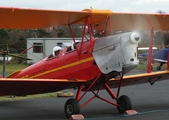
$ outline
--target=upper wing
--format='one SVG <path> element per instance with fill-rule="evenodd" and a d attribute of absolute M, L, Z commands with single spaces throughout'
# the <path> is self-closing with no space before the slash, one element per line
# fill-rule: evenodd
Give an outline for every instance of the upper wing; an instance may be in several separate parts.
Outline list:
<path fill-rule="evenodd" d="M 168 30 L 169 22 L 169 14 L 147 14 L 143 13 L 145 14 L 139 13 L 113 13 L 111 16 L 112 25 L 112 29 L 115 30 L 151 30 L 152 26 L 154 29 L 155 30 Z"/>
<path fill-rule="evenodd" d="M 80 83 L 84 83 L 87 81 L 83 80 L 78 80 L 74 79 L 70 80 L 66 79 L 28 79 L 10 78 L 0 78 L 0 95 L 23 95 L 36 94 L 45 93 L 54 92 L 70 88 L 77 87 Z"/>
<path fill-rule="evenodd" d="M 100 28 L 103 27 L 104 29 L 106 24 L 103 25 L 103 24 L 109 15 L 110 16 L 112 28 L 112 30 L 149 30 L 153 27 L 156 30 L 168 30 L 169 22 L 169 15 L 167 14 L 164 15 L 160 14 L 150 14 L 130 13 L 114 13 L 109 10 L 94 10 L 86 9 L 82 11 L 66 11 L 52 10 L 34 9 L 30 9 L 6 7 L 0 7 L 0 11 L 1 15 L 0 20 L 0 28 L 21 29 L 25 29 L 44 28 L 58 26 L 72 24 L 74 23 L 79 24 L 84 23 L 84 18 L 89 15 L 92 22 L 91 24 Z"/>
<path fill-rule="evenodd" d="M 107 17 L 107 15 L 112 13 L 111 11 L 107 10 L 96 10 L 90 11 L 92 10 L 74 11 L 66 11 L 52 10 L 34 9 L 15 8 L 4 7 L 0 7 L 0 11 L 1 15 L 0 20 L 0 28 L 19 29 L 25 29 L 44 28 L 58 26 L 71 24 L 76 22 L 76 23 L 80 24 L 83 20 L 84 23 L 84 19 L 86 16 L 90 16 L 92 14 L 95 20 L 95 22 L 100 22 Z"/>

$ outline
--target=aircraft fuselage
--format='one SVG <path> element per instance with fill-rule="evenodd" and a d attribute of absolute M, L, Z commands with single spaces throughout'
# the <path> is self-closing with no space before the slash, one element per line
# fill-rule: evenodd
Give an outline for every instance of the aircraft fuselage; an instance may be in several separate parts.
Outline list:
<path fill-rule="evenodd" d="M 13 74 L 8 77 L 13 78 L 32 78 L 53 79 L 57 78 L 70 79 L 78 79 L 91 80 L 98 76 L 100 73 L 107 74 L 111 73 L 113 71 L 121 72 L 125 73 L 131 70 L 136 67 L 139 63 L 137 52 L 138 43 L 139 39 L 136 37 L 138 37 L 136 33 L 122 33 L 124 34 L 119 34 L 101 38 L 96 39 L 82 42 L 76 45 L 77 49 L 71 50 L 71 46 L 60 51 L 59 55 L 55 57 L 49 56 L 16 74 Z"/>

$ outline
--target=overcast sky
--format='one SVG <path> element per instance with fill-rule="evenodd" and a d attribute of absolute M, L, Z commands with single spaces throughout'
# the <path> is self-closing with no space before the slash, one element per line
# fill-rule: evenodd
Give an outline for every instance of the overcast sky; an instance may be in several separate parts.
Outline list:
<path fill-rule="evenodd" d="M 145 13 L 146 12 L 150 13 L 154 13 L 160 10 L 165 11 L 163 12 L 169 13 L 169 0 L 0 0 L 0 6 L 20 7 L 29 8 L 38 8 L 47 9 L 66 10 L 83 10 L 83 9 L 92 7 L 94 9 L 107 9 L 111 10 L 115 12 L 141 12 Z"/>

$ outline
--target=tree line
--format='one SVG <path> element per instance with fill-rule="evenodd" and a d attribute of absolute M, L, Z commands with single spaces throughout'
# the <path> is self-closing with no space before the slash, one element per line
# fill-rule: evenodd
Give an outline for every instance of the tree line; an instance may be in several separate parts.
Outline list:
<path fill-rule="evenodd" d="M 13 53 L 19 53 L 26 49 L 26 45 L 27 43 L 26 38 L 45 38 L 43 37 L 49 38 L 60 37 L 58 38 L 63 37 L 71 37 L 71 34 L 69 32 L 69 28 L 67 26 L 63 26 L 61 27 L 42 29 L 26 30 L 16 30 L 4 29 L 0 29 L 0 43 L 1 45 L 8 44 L 9 49 L 10 47 L 10 52 Z M 77 31 L 76 29 L 72 29 L 75 31 L 76 35 L 74 36 L 79 37 L 80 37 L 80 35 Z"/>
<path fill-rule="evenodd" d="M 26 38 L 42 38 L 47 37 L 45 38 L 50 38 L 59 37 L 57 38 L 64 37 L 72 37 L 67 26 L 62 26 L 60 27 L 56 27 L 45 29 L 26 30 L 16 30 L 4 29 L 0 29 L 0 44 L 8 44 L 9 49 L 10 47 L 10 52 L 13 53 L 20 53 L 26 49 L 26 45 L 27 43 Z M 169 35 L 168 31 L 155 31 L 154 40 L 154 46 L 158 47 L 159 49 L 165 47 L 167 47 L 169 44 Z M 139 44 L 140 47 L 148 47 L 149 43 L 149 37 L 150 31 L 137 31 L 139 34 L 141 38 L 141 42 Z M 75 37 L 82 37 L 82 31 L 80 30 L 76 27 L 74 27 L 73 30 Z M 114 34 L 118 33 L 120 32 L 115 31 L 114 30 Z M 125 32 L 129 32 L 127 31 L 119 31 L 121 32 L 119 33 Z M 95 34 L 99 37 L 98 33 Z"/>

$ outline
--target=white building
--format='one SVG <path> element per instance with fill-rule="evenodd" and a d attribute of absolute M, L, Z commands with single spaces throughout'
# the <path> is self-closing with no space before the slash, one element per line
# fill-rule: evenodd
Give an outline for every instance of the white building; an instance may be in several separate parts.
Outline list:
<path fill-rule="evenodd" d="M 27 57 L 33 60 L 27 60 L 27 64 L 31 64 L 35 63 L 44 58 L 50 55 L 51 53 L 52 55 L 52 51 L 55 46 L 61 46 L 63 48 L 67 46 L 70 46 L 72 43 L 72 38 L 27 38 Z M 75 38 L 75 40 L 81 40 L 81 38 Z"/>

